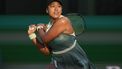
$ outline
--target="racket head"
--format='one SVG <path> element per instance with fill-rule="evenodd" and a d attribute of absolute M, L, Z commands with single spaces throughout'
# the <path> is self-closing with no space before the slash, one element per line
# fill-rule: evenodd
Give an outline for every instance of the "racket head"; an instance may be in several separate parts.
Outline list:
<path fill-rule="evenodd" d="M 83 16 L 79 15 L 81 14 L 75 13 L 71 13 L 64 15 L 69 18 L 71 22 L 73 28 L 75 32 L 75 35 L 79 35 L 83 33 L 85 30 L 85 22 Z"/>

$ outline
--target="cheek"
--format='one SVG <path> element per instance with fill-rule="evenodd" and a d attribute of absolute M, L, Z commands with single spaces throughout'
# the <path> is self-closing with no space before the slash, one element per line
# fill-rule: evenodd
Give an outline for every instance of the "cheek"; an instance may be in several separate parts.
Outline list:
<path fill-rule="evenodd" d="M 60 8 L 59 11 L 62 12 L 62 8 Z"/>
<path fill-rule="evenodd" d="M 50 9 L 51 10 L 48 10 L 49 15 L 50 14 L 54 11 Z"/>
<path fill-rule="evenodd" d="M 62 10 L 60 10 L 60 14 L 62 14 Z"/>
<path fill-rule="evenodd" d="M 54 9 L 49 9 L 50 13 L 54 12 Z"/>
<path fill-rule="evenodd" d="M 53 16 L 53 10 L 50 10 L 48 14 L 50 15 L 48 16 Z"/>

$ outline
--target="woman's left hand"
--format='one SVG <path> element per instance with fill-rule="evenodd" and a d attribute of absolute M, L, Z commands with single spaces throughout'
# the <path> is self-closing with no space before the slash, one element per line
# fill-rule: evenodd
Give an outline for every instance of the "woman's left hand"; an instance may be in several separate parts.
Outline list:
<path fill-rule="evenodd" d="M 29 35 L 35 32 L 36 30 L 36 25 L 33 24 L 29 26 L 28 33 Z"/>

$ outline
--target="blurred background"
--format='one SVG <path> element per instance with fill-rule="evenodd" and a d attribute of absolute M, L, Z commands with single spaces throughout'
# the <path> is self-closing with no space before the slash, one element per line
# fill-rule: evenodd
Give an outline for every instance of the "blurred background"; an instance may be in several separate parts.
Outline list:
<path fill-rule="evenodd" d="M 64 5 L 63 8 L 63 14 L 74 13 L 80 13 L 81 15 L 84 20 L 85 28 L 85 32 L 78 38 L 81 40 L 81 44 L 83 44 L 83 48 L 86 52 L 91 61 L 95 64 L 98 69 L 121 69 L 122 67 L 122 4 L 122 0 L 62 0 Z M 43 69 L 49 66 L 50 60 L 50 56 L 45 56 L 39 52 L 37 48 L 33 45 L 27 34 L 28 25 L 33 24 L 44 23 L 48 23 L 49 19 L 48 15 L 45 13 L 46 5 L 48 0 L 0 0 L 0 69 Z"/>

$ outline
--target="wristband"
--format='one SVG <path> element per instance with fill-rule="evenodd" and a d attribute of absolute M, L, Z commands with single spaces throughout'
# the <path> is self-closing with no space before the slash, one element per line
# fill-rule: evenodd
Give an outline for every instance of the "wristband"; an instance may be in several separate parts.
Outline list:
<path fill-rule="evenodd" d="M 33 33 L 29 35 L 29 37 L 31 40 L 35 38 L 36 38 L 36 34 L 34 33 Z"/>

